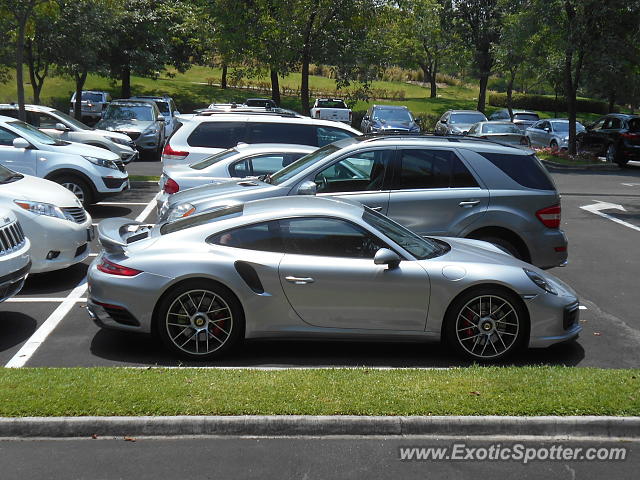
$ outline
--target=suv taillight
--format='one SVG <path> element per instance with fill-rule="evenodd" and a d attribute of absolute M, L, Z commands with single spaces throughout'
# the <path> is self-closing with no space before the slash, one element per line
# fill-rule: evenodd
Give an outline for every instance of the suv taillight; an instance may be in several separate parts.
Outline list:
<path fill-rule="evenodd" d="M 536 212 L 537 217 L 546 227 L 551 228 L 559 228 L 561 220 L 561 207 L 559 204 L 553 206 L 541 209 Z"/>
<path fill-rule="evenodd" d="M 135 269 L 123 266 L 110 261 L 103 257 L 101 261 L 102 262 L 97 265 L 97 269 L 102 272 L 113 275 L 131 277 L 135 276 L 143 272 L 142 271 Z"/>
<path fill-rule="evenodd" d="M 179 190 L 179 186 L 176 181 L 168 177 L 164 184 L 163 189 L 165 193 L 169 194 L 173 194 L 178 192 Z"/>
<path fill-rule="evenodd" d="M 175 151 L 168 142 L 164 147 L 162 156 L 164 160 L 182 160 L 186 158 L 189 154 L 189 152 L 181 151 Z"/>
<path fill-rule="evenodd" d="M 627 132 L 621 134 L 621 137 L 628 139 L 640 139 L 640 133 Z"/>

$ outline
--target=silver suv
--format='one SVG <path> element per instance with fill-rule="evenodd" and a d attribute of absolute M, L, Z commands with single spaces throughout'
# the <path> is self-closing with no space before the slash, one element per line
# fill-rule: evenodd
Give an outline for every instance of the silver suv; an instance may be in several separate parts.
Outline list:
<path fill-rule="evenodd" d="M 325 146 L 262 180 L 243 180 L 199 187 L 174 194 L 161 208 L 160 221 L 174 219 L 224 205 L 270 197 L 307 194 L 330 195 L 354 199 L 386 215 L 422 235 L 457 236 L 489 241 L 517 257 L 543 268 L 549 268 L 565 264 L 567 259 L 567 239 L 560 227 L 560 197 L 548 173 L 532 152 L 499 144 L 486 140 L 460 137 L 412 136 L 399 137 L 391 136 L 347 138 Z"/>

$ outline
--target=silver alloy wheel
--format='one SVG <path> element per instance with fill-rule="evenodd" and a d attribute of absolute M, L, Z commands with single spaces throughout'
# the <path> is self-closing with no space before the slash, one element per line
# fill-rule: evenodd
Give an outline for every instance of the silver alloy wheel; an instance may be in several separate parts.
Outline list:
<path fill-rule="evenodd" d="M 465 304 L 458 313 L 455 324 L 456 332 L 456 337 L 461 347 L 472 356 L 483 359 L 491 359 L 502 355 L 513 347 L 518 338 L 520 329 L 520 321 L 516 309 L 506 300 L 500 296 L 490 295 L 482 295 L 474 298 Z"/>
<path fill-rule="evenodd" d="M 193 355 L 207 355 L 220 349 L 230 337 L 234 327 L 233 315 L 230 307 L 224 299 L 217 294 L 209 290 L 190 290 L 177 297 L 169 307 L 165 320 L 165 326 L 169 339 L 178 349 Z"/>
<path fill-rule="evenodd" d="M 606 153 L 606 160 L 611 163 L 615 162 L 616 158 L 616 149 L 614 144 L 610 144 L 607 148 Z"/>
<path fill-rule="evenodd" d="M 84 204 L 85 197 L 85 193 L 81 186 L 75 183 L 71 182 L 66 182 L 61 184 L 64 187 L 71 191 L 80 201 L 80 202 Z"/>

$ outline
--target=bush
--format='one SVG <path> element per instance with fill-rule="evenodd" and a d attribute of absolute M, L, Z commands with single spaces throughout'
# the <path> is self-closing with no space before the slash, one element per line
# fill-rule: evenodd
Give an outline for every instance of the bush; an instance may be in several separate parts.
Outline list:
<path fill-rule="evenodd" d="M 414 115 L 414 119 L 418 124 L 423 132 L 433 132 L 435 128 L 435 124 L 436 124 L 440 117 L 439 115 L 423 113 L 419 113 Z"/>
<path fill-rule="evenodd" d="M 566 111 L 567 106 L 564 98 L 560 97 L 556 100 L 554 96 L 523 94 L 513 94 L 513 108 L 534 110 L 547 111 Z M 577 99 L 577 112 L 584 113 L 608 114 L 608 104 L 602 101 L 586 99 Z M 507 94 L 491 92 L 489 98 L 489 105 L 503 108 L 507 108 Z"/>
<path fill-rule="evenodd" d="M 354 110 L 356 111 L 352 111 L 352 121 L 351 125 L 353 128 L 360 129 L 361 123 L 363 118 L 367 111 L 363 110 Z"/>

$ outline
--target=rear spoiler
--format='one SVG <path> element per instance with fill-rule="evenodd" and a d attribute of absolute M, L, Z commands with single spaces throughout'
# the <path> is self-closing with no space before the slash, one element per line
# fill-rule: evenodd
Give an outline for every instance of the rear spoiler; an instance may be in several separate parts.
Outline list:
<path fill-rule="evenodd" d="M 105 251 L 112 253 L 118 253 L 124 251 L 128 245 L 134 241 L 139 240 L 148 236 L 150 229 L 148 225 L 128 218 L 119 217 L 121 218 L 113 218 L 102 220 L 98 225 L 98 241 Z"/>

